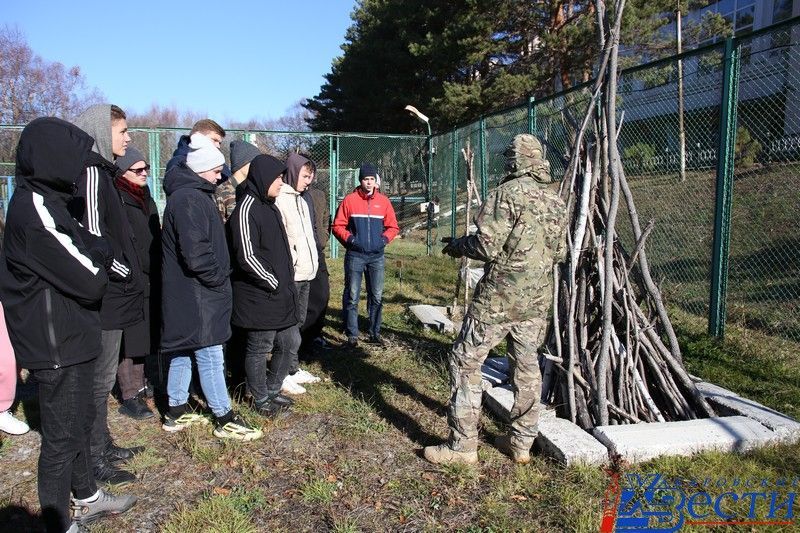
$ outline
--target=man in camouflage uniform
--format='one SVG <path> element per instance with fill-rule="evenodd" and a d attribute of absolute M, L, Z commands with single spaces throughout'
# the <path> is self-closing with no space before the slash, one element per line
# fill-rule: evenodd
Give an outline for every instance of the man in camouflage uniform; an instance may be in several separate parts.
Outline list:
<path fill-rule="evenodd" d="M 491 349 L 507 337 L 511 382 L 514 394 L 510 435 L 499 438 L 496 443 L 499 449 L 521 464 L 529 461 L 529 451 L 537 434 L 538 414 L 541 380 L 537 350 L 544 340 L 552 302 L 552 272 L 555 264 L 563 259 L 567 221 L 566 207 L 550 177 L 548 162 L 543 158 L 541 142 L 534 135 L 522 134 L 515 137 L 505 153 L 507 177 L 489 195 L 475 219 L 477 233 L 450 241 L 442 251 L 454 257 L 464 256 L 485 262 L 484 275 L 478 286 L 450 355 L 451 395 L 448 416 L 450 435 L 448 443 L 424 448 L 424 458 L 434 463 L 477 463 L 478 425 L 482 399 L 481 366 Z"/>

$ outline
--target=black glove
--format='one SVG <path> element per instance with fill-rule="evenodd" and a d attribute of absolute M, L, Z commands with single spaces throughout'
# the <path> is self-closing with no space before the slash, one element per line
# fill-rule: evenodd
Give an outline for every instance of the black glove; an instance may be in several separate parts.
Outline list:
<path fill-rule="evenodd" d="M 442 253 L 448 255 L 452 257 L 457 258 L 461 257 L 463 254 L 460 249 L 461 243 L 462 238 L 458 238 L 454 239 L 447 237 L 440 239 L 447 245 L 442 249 Z"/>
<path fill-rule="evenodd" d="M 104 267 L 107 272 L 111 269 L 114 259 L 114 252 L 108 241 L 102 238 L 97 238 L 93 240 L 91 247 L 87 250 L 90 256 L 95 263 Z"/>

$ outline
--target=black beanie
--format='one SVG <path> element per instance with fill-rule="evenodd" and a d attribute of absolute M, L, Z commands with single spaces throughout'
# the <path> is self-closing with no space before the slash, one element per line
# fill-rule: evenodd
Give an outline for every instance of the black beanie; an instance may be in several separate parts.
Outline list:
<path fill-rule="evenodd" d="M 360 166 L 359 173 L 359 181 L 369 176 L 373 176 L 377 181 L 379 177 L 377 169 L 375 166 L 369 163 L 364 163 Z"/>
<path fill-rule="evenodd" d="M 252 162 L 252 161 L 256 156 L 261 155 L 261 151 L 254 145 L 248 142 L 240 140 L 235 140 L 230 143 L 230 150 L 231 172 L 232 174 L 236 172 L 247 164 Z"/>

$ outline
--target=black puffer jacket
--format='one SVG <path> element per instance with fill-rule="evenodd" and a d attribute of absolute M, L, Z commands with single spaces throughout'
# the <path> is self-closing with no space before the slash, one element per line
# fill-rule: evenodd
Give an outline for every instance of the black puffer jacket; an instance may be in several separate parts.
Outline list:
<path fill-rule="evenodd" d="M 163 218 L 162 239 L 162 318 L 161 349 L 165 352 L 188 351 L 224 343 L 231 336 L 230 321 L 232 302 L 230 279 L 230 260 L 225 235 L 225 231 L 212 196 L 215 186 L 200 177 L 181 162 L 166 173 L 164 181 L 167 202 Z"/>
<path fill-rule="evenodd" d="M 107 243 L 91 235 L 70 216 L 67 207 L 75 181 L 85 167 L 93 142 L 90 136 L 72 124 L 53 118 L 41 118 L 30 122 L 22 132 L 17 149 L 17 188 L 11 200 L 7 215 L 3 249 L 0 255 L 0 295 L 10 336 L 19 366 L 30 369 L 58 368 L 88 361 L 97 357 L 101 348 L 101 329 L 99 309 L 108 281 L 104 264 L 111 261 L 111 248 Z"/>
<path fill-rule="evenodd" d="M 233 325 L 247 329 L 270 330 L 280 330 L 298 323 L 297 310 L 297 292 L 295 288 L 291 253 L 280 213 L 273 199 L 267 197 L 266 192 L 271 183 L 286 170 L 286 166 L 274 157 L 260 154 L 251 163 L 243 194 L 239 195 L 236 206 L 228 222 L 229 240 L 234 267 L 232 279 L 234 298 Z"/>
<path fill-rule="evenodd" d="M 157 208 L 147 186 L 143 187 L 143 205 L 129 192 L 117 186 L 124 206 L 124 211 L 130 224 L 135 240 L 137 254 L 141 265 L 145 287 L 144 296 L 144 316 L 142 322 L 126 327 L 123 336 L 123 355 L 127 357 L 139 357 L 157 352 L 159 345 L 158 339 L 161 323 L 160 319 L 161 313 L 161 228 Z M 116 184 L 120 181 L 126 178 L 118 178 Z"/>

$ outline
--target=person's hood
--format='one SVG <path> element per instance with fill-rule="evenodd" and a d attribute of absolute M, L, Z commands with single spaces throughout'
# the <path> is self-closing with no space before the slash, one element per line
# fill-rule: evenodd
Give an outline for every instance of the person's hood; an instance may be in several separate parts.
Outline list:
<path fill-rule="evenodd" d="M 284 180 L 286 183 L 296 190 L 299 178 L 299 173 L 303 166 L 311 160 L 297 153 L 293 153 L 288 156 L 286 163 L 287 171 Z"/>
<path fill-rule="evenodd" d="M 16 178 L 20 184 L 27 183 L 37 189 L 44 188 L 64 192 L 72 192 L 76 181 L 86 167 L 94 140 L 90 135 L 73 124 L 54 117 L 35 118 L 23 129 L 18 143 L 16 157 Z"/>
<path fill-rule="evenodd" d="M 205 180 L 193 171 L 186 165 L 185 161 L 181 161 L 178 165 L 173 166 L 165 175 L 163 186 L 165 192 L 168 196 L 180 189 L 187 188 L 197 189 L 208 192 L 212 192 L 216 189 L 216 185 Z"/>
<path fill-rule="evenodd" d="M 267 196 L 267 189 L 279 175 L 286 172 L 287 167 L 283 162 L 272 156 L 263 154 L 256 156 L 252 161 L 247 176 L 247 180 L 244 182 L 245 190 L 250 192 L 257 196 L 263 202 L 271 201 Z"/>
<path fill-rule="evenodd" d="M 96 104 L 88 108 L 75 119 L 75 124 L 94 138 L 94 145 L 92 150 L 100 155 L 108 161 L 113 162 L 115 157 L 112 148 L 111 121 L 111 104 Z"/>
<path fill-rule="evenodd" d="M 538 183 L 547 185 L 554 181 L 551 176 L 549 163 L 543 156 L 543 151 L 541 143 L 533 134 L 519 134 L 514 137 L 504 153 L 506 158 L 505 169 L 507 174 L 503 182 L 525 176 L 530 176 Z"/>

